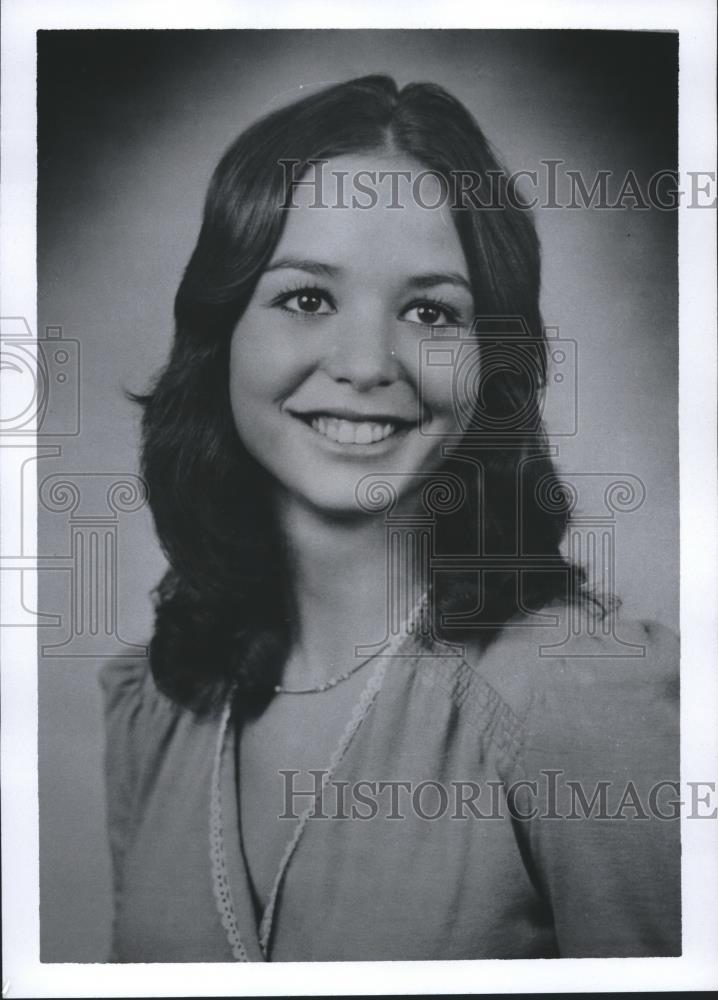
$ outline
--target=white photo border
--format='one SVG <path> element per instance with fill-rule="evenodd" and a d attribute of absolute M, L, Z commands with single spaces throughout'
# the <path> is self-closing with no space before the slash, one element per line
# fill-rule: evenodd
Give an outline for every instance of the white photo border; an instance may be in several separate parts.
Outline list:
<path fill-rule="evenodd" d="M 549 992 L 632 990 L 703 990 L 718 986 L 718 819 L 682 819 L 683 867 L 683 955 L 679 958 L 325 963 L 94 965 L 40 963 L 37 772 L 37 650 L 35 629 L 3 627 L 0 631 L 2 654 L 2 746 L 3 997 L 182 996 Z M 680 32 L 679 172 L 713 171 L 713 195 L 716 187 L 716 39 L 713 3 L 708 0 L 628 0 L 618 4 L 548 0 L 486 5 L 415 0 L 410 4 L 378 0 L 358 6 L 313 0 L 304 4 L 206 1 L 200 3 L 150 1 L 96 4 L 86 0 L 4 0 L 2 42 L 2 316 L 25 316 L 36 330 L 36 131 L 35 127 L 36 31 L 42 29 L 119 28 L 490 28 L 664 30 Z M 716 445 L 716 213 L 682 206 L 679 211 L 680 346 L 681 642 L 681 781 L 716 781 L 718 756 L 718 569 Z M 8 492 L 2 495 L 3 539 L 22 512 L 29 556 L 36 556 L 34 489 L 29 489 L 20 513 Z M 34 607 L 36 578 L 25 596 Z"/>

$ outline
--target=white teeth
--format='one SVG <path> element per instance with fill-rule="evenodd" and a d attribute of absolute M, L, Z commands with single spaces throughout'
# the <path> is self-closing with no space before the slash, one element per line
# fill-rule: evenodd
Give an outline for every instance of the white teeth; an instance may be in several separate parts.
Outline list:
<path fill-rule="evenodd" d="M 372 426 L 368 423 L 363 423 L 356 428 L 354 440 L 358 444 L 369 444 L 372 440 Z"/>
<path fill-rule="evenodd" d="M 396 425 L 391 423 L 382 424 L 373 422 L 360 422 L 319 416 L 312 418 L 311 425 L 315 431 L 338 443 L 364 445 L 381 441 L 392 435 L 397 429 Z"/>
<path fill-rule="evenodd" d="M 338 433 L 337 440 L 341 443 L 355 443 L 355 432 L 360 429 L 353 427 L 349 421 L 342 420 L 338 422 Z"/>

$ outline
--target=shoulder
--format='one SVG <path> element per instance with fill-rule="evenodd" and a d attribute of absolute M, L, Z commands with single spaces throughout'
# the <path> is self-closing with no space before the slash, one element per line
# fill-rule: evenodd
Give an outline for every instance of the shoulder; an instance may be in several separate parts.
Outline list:
<path fill-rule="evenodd" d="M 153 750 L 162 746 L 170 730 L 175 729 L 178 717 L 187 713 L 157 689 L 147 657 L 109 660 L 100 670 L 98 677 L 103 700 L 105 733 L 105 759 L 108 780 L 120 774 L 124 777 L 135 777 L 142 760 L 152 756 Z"/>
<path fill-rule="evenodd" d="M 615 613 L 603 615 L 585 606 L 574 608 L 556 604 L 546 608 L 537 616 L 517 616 L 506 623 L 498 637 L 487 649 L 481 650 L 478 642 L 467 644 L 465 656 L 473 671 L 490 683 L 519 717 L 525 716 L 535 704 L 560 691 L 566 694 L 573 691 L 584 699 L 601 691 L 643 689 L 646 685 L 677 694 L 679 659 L 679 641 L 674 632 L 655 621 L 626 619 Z"/>
<path fill-rule="evenodd" d="M 205 711 L 197 711 L 174 700 L 156 686 L 148 658 L 129 659 L 111 660 L 98 672 L 104 707 L 106 777 L 111 781 L 118 773 L 134 781 L 142 775 L 151 775 L 157 767 L 171 760 L 178 762 L 187 754 L 204 752 L 208 740 L 213 740 L 221 717 L 221 706 L 210 707 Z"/>
<path fill-rule="evenodd" d="M 120 705 L 131 703 L 135 708 L 139 703 L 142 692 L 148 680 L 150 674 L 148 658 L 109 659 L 99 670 L 98 676 L 106 713 L 111 712 Z"/>
<path fill-rule="evenodd" d="M 103 700 L 105 733 L 105 757 L 106 779 L 112 788 L 123 782 L 130 780 L 136 768 L 138 746 L 137 742 L 146 708 L 152 699 L 151 674 L 147 658 L 129 659 L 108 660 L 101 668 L 98 675 Z"/>
<path fill-rule="evenodd" d="M 125 658 L 110 660 L 99 669 L 98 677 L 103 699 L 106 724 L 111 725 L 121 723 L 130 728 L 138 725 L 143 715 L 148 713 L 153 714 L 163 707 L 163 701 L 168 703 L 155 686 L 148 658 Z"/>
<path fill-rule="evenodd" d="M 591 758 L 606 763 L 641 759 L 674 772 L 678 765 L 678 742 L 679 642 L 674 632 L 656 622 L 626 619 L 614 613 L 602 616 L 590 608 L 553 605 L 542 611 L 543 621 L 520 616 L 510 621 L 489 649 L 467 648 L 466 658 L 477 678 L 489 683 L 519 721 L 525 759 L 533 759 L 536 766 L 584 762 Z"/>
<path fill-rule="evenodd" d="M 560 954 L 564 957 L 666 955 L 680 952 L 680 825 L 675 807 L 679 786 L 678 637 L 656 622 L 631 620 L 615 613 L 602 617 L 589 608 L 550 607 L 543 612 L 550 622 L 515 618 L 486 652 L 466 651 L 476 675 L 485 677 L 519 718 L 515 764 L 507 785 L 507 802 L 536 878 L 550 904 Z"/>

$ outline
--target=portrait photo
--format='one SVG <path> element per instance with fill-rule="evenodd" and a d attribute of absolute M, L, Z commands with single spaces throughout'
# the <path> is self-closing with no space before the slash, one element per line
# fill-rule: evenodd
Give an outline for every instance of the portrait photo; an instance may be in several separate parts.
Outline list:
<path fill-rule="evenodd" d="M 262 981 L 262 966 L 336 970 L 334 992 L 353 992 L 342 970 L 390 964 L 539 959 L 559 970 L 573 959 L 684 960 L 694 952 L 685 868 L 686 828 L 709 832 L 710 774 L 685 772 L 694 719 L 682 700 L 696 604 L 686 601 L 685 364 L 701 369 L 684 340 L 683 211 L 696 226 L 715 194 L 708 163 L 684 163 L 682 32 L 648 27 L 55 27 L 36 31 L 37 316 L 3 309 L 3 369 L 33 372 L 34 386 L 3 421 L 3 457 L 20 499 L 32 494 L 38 532 L 19 520 L 3 553 L 6 621 L 36 638 L 39 963 L 105 969 L 232 966 L 238 993 Z"/>

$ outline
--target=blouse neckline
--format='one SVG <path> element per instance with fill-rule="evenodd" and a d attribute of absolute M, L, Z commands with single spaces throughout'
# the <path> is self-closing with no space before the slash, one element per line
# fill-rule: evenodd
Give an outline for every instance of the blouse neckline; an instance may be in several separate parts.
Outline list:
<path fill-rule="evenodd" d="M 239 799 L 240 754 L 237 729 L 232 723 L 233 691 L 226 701 L 218 726 L 210 793 L 209 843 L 213 896 L 233 957 L 238 961 L 271 961 L 272 936 L 283 880 L 316 802 L 310 803 L 300 816 L 282 854 L 266 906 L 258 924 L 249 870 L 242 844 Z M 377 656 L 377 660 L 366 684 L 354 705 L 345 727 L 322 775 L 321 791 L 325 788 L 344 758 L 358 730 L 371 710 L 382 687 L 388 657 L 407 655 L 406 647 L 415 652 L 422 606 L 421 602 L 403 624 L 403 628 Z"/>
<path fill-rule="evenodd" d="M 210 800 L 210 854 L 214 899 L 234 958 L 238 961 L 266 961 L 260 945 L 254 907 L 247 868 L 240 842 L 236 776 L 236 728 L 231 724 L 232 702 L 231 696 L 225 705 L 218 730 Z"/>
<path fill-rule="evenodd" d="M 232 703 L 230 698 L 224 709 L 218 729 L 210 799 L 210 856 L 214 898 L 234 959 L 240 961 L 270 961 L 272 936 L 283 881 L 316 802 L 310 803 L 300 816 L 287 842 L 274 878 L 270 896 L 258 925 L 251 886 L 251 878 L 242 845 L 238 793 L 240 769 L 238 732 L 231 723 Z M 345 727 L 322 775 L 322 792 L 345 756 L 361 724 L 370 712 L 381 689 L 386 671 L 386 654 L 378 658 L 369 678 L 354 706 Z"/>

